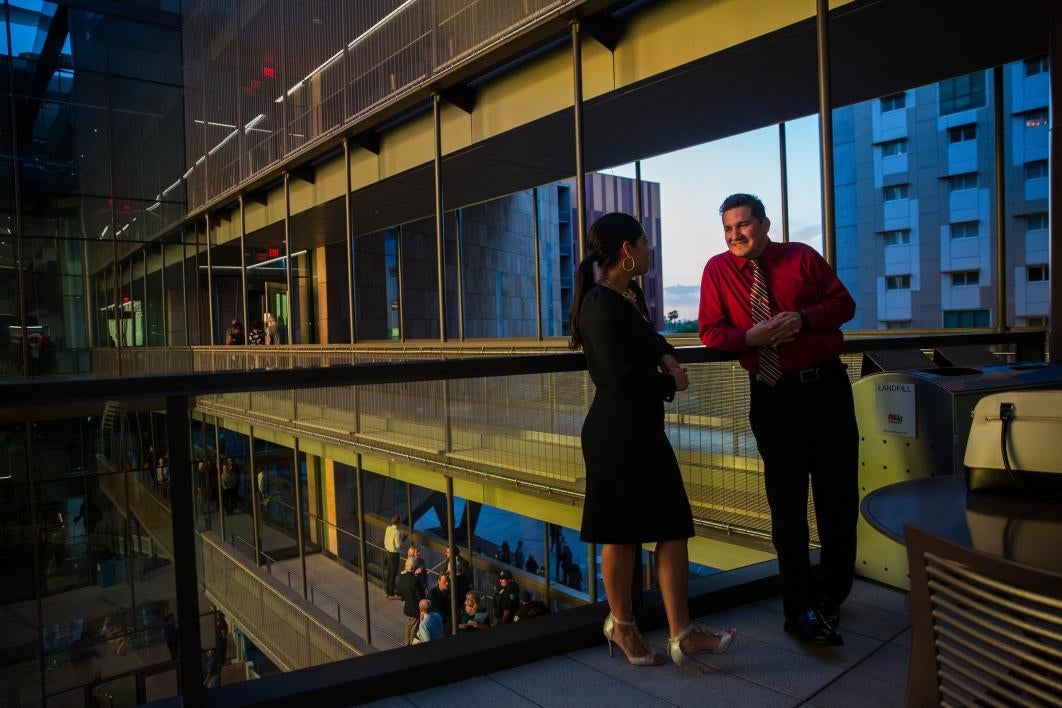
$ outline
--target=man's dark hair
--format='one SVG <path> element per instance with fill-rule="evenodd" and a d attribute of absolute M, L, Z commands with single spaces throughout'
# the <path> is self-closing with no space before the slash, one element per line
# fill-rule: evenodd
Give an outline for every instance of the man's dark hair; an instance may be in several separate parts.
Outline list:
<path fill-rule="evenodd" d="M 755 195 L 743 193 L 736 193 L 727 197 L 723 202 L 719 209 L 719 215 L 721 216 L 727 211 L 735 208 L 747 206 L 751 208 L 751 213 L 753 217 L 761 221 L 766 218 L 766 212 L 763 202 Z"/>

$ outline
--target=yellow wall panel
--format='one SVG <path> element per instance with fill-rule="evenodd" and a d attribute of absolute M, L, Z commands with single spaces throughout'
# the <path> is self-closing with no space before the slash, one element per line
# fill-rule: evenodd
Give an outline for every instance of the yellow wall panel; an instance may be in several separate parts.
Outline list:
<path fill-rule="evenodd" d="M 259 203 L 250 201 L 245 197 L 245 223 L 248 234 L 269 224 L 267 207 Z"/>
<path fill-rule="evenodd" d="M 381 144 L 380 167 L 380 179 L 394 175 L 432 160 L 434 155 L 433 118 L 432 113 L 428 111 L 396 128 L 382 137 Z"/>
<path fill-rule="evenodd" d="M 293 214 L 312 208 L 315 204 L 315 185 L 292 176 L 289 180 L 289 195 L 290 213 Z"/>
<path fill-rule="evenodd" d="M 444 155 L 463 149 L 472 144 L 472 116 L 461 109 L 443 102 L 440 120 L 442 132 L 442 151 Z"/>
<path fill-rule="evenodd" d="M 267 213 L 266 224 L 272 224 L 283 220 L 285 213 L 285 202 L 283 181 L 270 191 L 267 200 Z"/>
<path fill-rule="evenodd" d="M 616 85 L 621 87 L 655 75 L 815 15 L 815 0 L 722 0 L 714 1 L 692 0 L 672 0 L 652 5 L 644 12 L 634 14 L 615 53 Z"/>
<path fill-rule="evenodd" d="M 351 172 L 351 180 L 352 192 L 379 181 L 381 172 L 379 156 L 365 149 L 352 145 L 350 150 Z"/>
<path fill-rule="evenodd" d="M 237 208 L 229 212 L 225 212 L 215 213 L 211 220 L 211 245 L 217 245 L 224 244 L 239 239 L 239 212 Z"/>
<path fill-rule="evenodd" d="M 610 92 L 615 89 L 614 54 L 591 37 L 584 36 L 582 42 L 582 76 L 584 101 Z M 573 91 L 569 87 L 569 95 Z"/>
<path fill-rule="evenodd" d="M 480 88 L 476 108 L 472 117 L 472 137 L 475 142 L 485 139 L 571 106 L 573 98 L 571 48 L 566 46 L 541 57 L 533 63 L 519 68 Z"/>
<path fill-rule="evenodd" d="M 317 205 L 325 203 L 343 195 L 346 177 L 342 154 L 340 154 L 317 166 L 313 188 L 313 204 Z"/>

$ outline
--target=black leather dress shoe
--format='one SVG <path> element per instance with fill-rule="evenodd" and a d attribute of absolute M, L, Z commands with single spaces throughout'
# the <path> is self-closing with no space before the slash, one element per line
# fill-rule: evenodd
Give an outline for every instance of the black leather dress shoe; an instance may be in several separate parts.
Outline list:
<path fill-rule="evenodd" d="M 784 627 L 786 632 L 793 635 L 799 640 L 810 644 L 830 646 L 839 646 L 844 644 L 843 639 L 839 633 L 824 621 L 814 609 L 809 609 L 795 617 L 787 618 Z"/>
<path fill-rule="evenodd" d="M 820 606 L 819 614 L 822 620 L 834 630 L 839 630 L 839 616 L 840 604 L 829 601 L 823 601 Z"/>

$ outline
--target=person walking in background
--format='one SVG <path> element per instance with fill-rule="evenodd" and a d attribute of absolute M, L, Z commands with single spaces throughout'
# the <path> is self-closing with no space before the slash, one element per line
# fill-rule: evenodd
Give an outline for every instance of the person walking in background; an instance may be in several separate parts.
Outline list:
<path fill-rule="evenodd" d="M 730 194 L 719 208 L 727 251 L 710 259 L 703 270 L 699 314 L 699 338 L 709 348 L 738 353 L 741 366 L 750 372 L 749 420 L 764 467 L 764 482 L 771 515 L 772 536 L 782 581 L 786 632 L 807 643 L 837 645 L 844 643 L 838 628 L 840 606 L 851 590 L 856 556 L 856 525 L 858 517 L 858 433 L 849 378 L 839 357 L 844 339 L 839 327 L 854 316 L 856 303 L 822 256 L 803 243 L 773 243 L 769 237 L 770 223 L 761 200 L 752 194 Z M 821 547 L 821 579 L 816 583 L 810 563 L 807 500 L 809 475 Z"/>
<path fill-rule="evenodd" d="M 611 653 L 615 642 L 632 665 L 658 665 L 664 658 L 653 653 L 638 631 L 633 614 L 632 588 L 636 558 L 644 542 L 655 542 L 659 585 L 669 627 L 668 652 L 674 663 L 685 664 L 693 654 L 705 651 L 720 653 L 730 646 L 734 630 L 718 635 L 701 630 L 690 620 L 687 595 L 689 564 L 687 542 L 694 533 L 692 513 L 674 451 L 664 429 L 664 403 L 689 386 L 687 372 L 678 364 L 673 347 L 653 329 L 637 276 L 648 272 L 652 256 L 641 223 L 625 213 L 607 213 L 596 221 L 587 233 L 587 258 L 579 265 L 571 314 L 571 349 L 582 348 L 596 392 L 580 434 L 586 471 L 586 486 L 580 539 L 600 546 L 602 575 L 610 611 L 602 627 Z"/>
<path fill-rule="evenodd" d="M 524 569 L 525 555 L 523 541 L 519 540 L 513 552 L 513 565 L 519 569 Z"/>
<path fill-rule="evenodd" d="M 387 599 L 398 599 L 395 586 L 401 561 L 400 549 L 404 540 L 399 526 L 400 518 L 397 514 L 392 516 L 390 525 L 385 530 L 383 545 L 386 554 L 385 559 L 385 594 Z"/>

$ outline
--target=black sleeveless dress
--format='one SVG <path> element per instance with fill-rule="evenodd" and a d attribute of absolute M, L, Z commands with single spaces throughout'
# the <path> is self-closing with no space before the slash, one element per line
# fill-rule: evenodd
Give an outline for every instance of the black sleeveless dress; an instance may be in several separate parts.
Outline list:
<path fill-rule="evenodd" d="M 672 400 L 675 393 L 675 378 L 659 371 L 659 357 L 675 350 L 621 294 L 600 284 L 587 291 L 580 310 L 579 330 L 591 378 L 597 390 L 582 429 L 582 448 L 586 470 L 586 489 L 580 538 L 586 543 L 633 544 L 689 538 L 694 535 L 691 508 L 672 446 L 665 433 L 663 402 Z M 644 306 L 640 291 L 636 291 L 642 311 Z"/>

